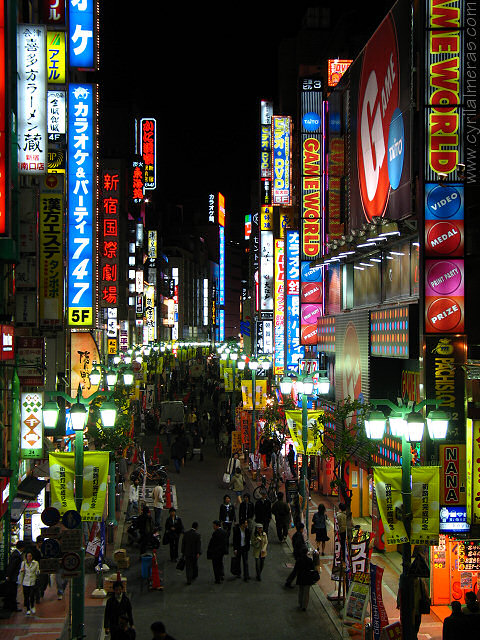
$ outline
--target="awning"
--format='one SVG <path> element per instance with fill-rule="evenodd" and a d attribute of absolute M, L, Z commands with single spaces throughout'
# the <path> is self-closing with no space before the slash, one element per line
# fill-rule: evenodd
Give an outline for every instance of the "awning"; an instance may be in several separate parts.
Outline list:
<path fill-rule="evenodd" d="M 42 489 L 46 486 L 47 482 L 46 480 L 41 480 L 37 478 L 32 476 L 28 476 L 18 485 L 17 490 L 17 496 L 23 498 L 27 498 L 31 501 L 32 498 L 36 498 Z"/>

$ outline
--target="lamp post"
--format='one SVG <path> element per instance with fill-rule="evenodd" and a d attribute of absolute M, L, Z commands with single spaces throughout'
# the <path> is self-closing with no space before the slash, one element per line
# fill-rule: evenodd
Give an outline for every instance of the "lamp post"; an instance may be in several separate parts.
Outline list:
<path fill-rule="evenodd" d="M 72 427 L 75 433 L 74 449 L 75 469 L 75 499 L 77 511 L 81 513 L 83 494 L 83 477 L 84 463 L 83 446 L 84 430 L 87 420 L 90 405 L 93 400 L 100 395 L 105 395 L 109 400 L 111 392 L 99 390 L 86 399 L 82 397 L 82 390 L 79 384 L 76 400 L 63 392 L 54 391 L 47 394 L 65 399 L 72 404 L 70 412 L 72 423 Z M 72 638 L 80 639 L 84 637 L 85 597 L 85 550 L 83 543 L 79 552 L 80 560 L 80 575 L 72 579 L 71 593 L 72 631 Z M 55 428 L 59 412 L 58 404 L 50 400 L 43 406 L 43 421 L 46 429 Z M 105 428 L 113 428 L 116 418 L 116 409 L 114 403 L 106 401 L 100 409 L 102 422 Z M 83 539 L 82 521 L 79 525 Z"/>
<path fill-rule="evenodd" d="M 233 388 L 232 395 L 231 410 L 232 424 L 235 425 L 235 413 L 236 405 L 235 401 L 236 387 L 236 362 L 238 358 L 238 354 L 236 351 L 232 351 L 229 355 L 230 359 L 232 362 L 232 368 Z"/>
<path fill-rule="evenodd" d="M 428 405 L 439 406 L 436 400 L 424 400 L 414 406 L 418 411 L 414 411 L 412 402 L 405 406 L 401 401 L 396 405 L 388 399 L 371 399 L 370 403 L 376 407 L 380 405 L 387 406 L 391 411 L 389 418 L 390 427 L 393 435 L 402 438 L 402 519 L 408 539 L 411 535 L 412 505 L 411 474 L 411 442 L 422 441 L 425 421 L 419 411 Z M 409 573 L 411 562 L 411 547 L 410 542 L 404 542 L 402 546 L 402 572 L 399 583 L 400 599 L 400 615 L 404 640 L 415 640 L 417 636 L 414 626 L 413 611 L 413 587 Z M 448 416 L 442 411 L 435 410 L 430 412 L 427 418 L 428 427 L 431 438 L 437 440 L 446 438 L 448 426 Z M 385 429 L 385 415 L 380 411 L 372 411 L 365 419 L 366 436 L 373 440 L 383 440 Z"/>
<path fill-rule="evenodd" d="M 251 372 L 252 378 L 252 421 L 250 439 L 250 450 L 253 455 L 255 452 L 255 440 L 256 434 L 255 425 L 256 417 L 255 413 L 256 403 L 256 372 L 258 368 L 258 362 L 254 357 L 248 361 L 248 365 Z"/>

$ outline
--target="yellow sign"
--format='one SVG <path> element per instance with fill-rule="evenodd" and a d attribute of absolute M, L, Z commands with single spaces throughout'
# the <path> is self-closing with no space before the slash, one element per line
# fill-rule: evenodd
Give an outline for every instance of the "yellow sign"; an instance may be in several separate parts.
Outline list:
<path fill-rule="evenodd" d="M 261 231 L 273 231 L 273 207 L 270 205 L 262 205 L 261 208 L 260 223 L 260 227 Z"/>
<path fill-rule="evenodd" d="M 73 327 L 73 326 L 84 327 L 91 326 L 93 323 L 93 309 L 90 307 L 83 308 L 77 307 L 68 307 L 68 324 Z"/>
<path fill-rule="evenodd" d="M 116 355 L 118 350 L 118 342 L 116 338 L 108 338 L 107 341 L 107 353 L 110 355 Z"/>
<path fill-rule="evenodd" d="M 57 31 L 47 31 L 47 61 L 48 83 L 51 84 L 66 84 L 66 71 L 65 38 L 65 32 Z"/>
<path fill-rule="evenodd" d="M 100 362 L 99 352 L 94 339 L 90 332 L 72 332 L 71 337 L 71 381 L 72 397 L 76 397 L 79 384 L 81 385 L 83 398 L 87 398 L 98 390 L 98 385 L 93 385 L 90 380 L 90 374 L 93 368 L 93 362 Z"/>
<path fill-rule="evenodd" d="M 107 493 L 107 486 L 109 462 L 109 452 L 88 451 L 84 452 L 83 475 L 83 495 L 81 509 L 81 513 L 82 521 L 101 521 L 103 515 Z"/>
<path fill-rule="evenodd" d="M 76 510 L 74 495 L 75 462 L 73 453 L 49 453 L 49 464 L 51 499 L 51 506 L 57 508 L 61 515 L 70 510 Z"/>
<path fill-rule="evenodd" d="M 293 410 L 291 411 L 286 411 L 287 422 L 292 439 L 295 443 L 299 451 L 311 455 L 318 455 L 322 452 L 323 446 L 320 435 L 324 429 L 324 425 L 318 421 L 324 415 L 324 411 L 308 411 L 307 424 L 307 441 L 306 452 L 304 449 L 302 429 L 302 410 Z M 316 422 L 319 429 L 315 434 L 313 429 Z"/>
<path fill-rule="evenodd" d="M 413 518 L 411 524 L 411 530 L 410 543 L 422 545 L 438 545 L 439 537 L 439 467 L 430 466 L 428 467 L 412 467 L 412 510 Z"/>
<path fill-rule="evenodd" d="M 256 392 L 255 409 L 262 409 L 266 407 L 266 380 L 256 380 Z M 253 410 L 252 395 L 252 380 L 242 380 L 241 386 L 242 392 L 243 408 Z"/>
<path fill-rule="evenodd" d="M 396 519 L 396 509 L 402 507 L 403 503 L 401 488 L 402 480 L 402 471 L 401 467 L 374 467 L 374 482 L 377 501 L 382 521 L 385 531 L 385 542 L 388 544 L 398 544 L 408 542 L 408 537 L 403 522 Z"/>
<path fill-rule="evenodd" d="M 466 433 L 466 476 L 467 494 L 466 498 L 467 510 L 467 522 L 472 525 L 480 524 L 480 420 L 476 420 L 468 419 Z"/>
<path fill-rule="evenodd" d="M 242 451 L 242 435 L 241 431 L 233 431 L 231 434 L 231 453 L 232 457 L 235 453 L 241 453 Z"/>
<path fill-rule="evenodd" d="M 228 392 L 232 392 L 233 390 L 233 368 L 229 367 L 225 367 L 223 371 L 224 377 L 225 391 Z"/>

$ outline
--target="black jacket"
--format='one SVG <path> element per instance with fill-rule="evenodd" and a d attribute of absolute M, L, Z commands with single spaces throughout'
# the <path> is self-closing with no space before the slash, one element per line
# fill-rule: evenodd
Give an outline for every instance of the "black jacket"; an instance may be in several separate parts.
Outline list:
<path fill-rule="evenodd" d="M 223 503 L 220 507 L 219 515 L 219 519 L 222 523 L 226 521 L 227 513 L 229 514 L 229 522 L 233 524 L 236 519 L 236 514 L 234 505 L 231 503 L 227 504 Z"/>
<path fill-rule="evenodd" d="M 296 531 L 292 538 L 292 542 L 293 552 L 295 559 L 298 559 L 300 556 L 303 548 L 306 548 L 306 544 L 305 539 L 302 532 Z"/>
<path fill-rule="evenodd" d="M 170 515 L 165 522 L 165 533 L 167 532 L 176 534 L 178 537 L 184 531 L 184 527 L 182 521 L 180 517 L 176 517 L 175 521 L 174 523 Z M 171 530 L 173 526 L 175 530 L 173 533 Z"/>
<path fill-rule="evenodd" d="M 224 555 L 228 553 L 227 544 L 227 538 L 225 532 L 222 528 L 217 528 L 219 529 L 214 530 L 210 539 L 207 551 L 207 558 L 210 559 L 220 558 Z"/>
<path fill-rule="evenodd" d="M 239 509 L 239 520 L 238 518 L 239 523 L 246 521 L 244 520 L 249 520 L 254 518 L 255 511 L 253 503 L 249 502 L 241 502 Z"/>
<path fill-rule="evenodd" d="M 313 560 L 308 555 L 302 554 L 296 561 L 295 565 L 297 578 L 296 583 L 298 585 L 311 585 L 309 574 L 310 570 L 314 568 Z"/>
<path fill-rule="evenodd" d="M 20 569 L 22 561 L 22 555 L 18 549 L 14 549 L 10 557 L 6 571 L 6 577 L 12 582 L 16 582 Z"/>
<path fill-rule="evenodd" d="M 241 529 L 239 523 L 233 527 L 233 547 L 234 551 L 240 551 L 241 547 Z M 245 530 L 245 544 L 243 548 L 248 551 L 250 548 L 250 540 L 251 536 L 248 527 Z"/>
<path fill-rule="evenodd" d="M 190 529 L 184 533 L 182 541 L 181 552 L 183 556 L 188 557 L 196 557 L 197 554 L 201 554 L 201 536 L 199 532 L 194 529 Z"/>
<path fill-rule="evenodd" d="M 118 629 L 118 620 L 121 615 L 127 615 L 130 625 L 134 625 L 133 620 L 131 603 L 127 596 L 124 593 L 119 603 L 114 594 L 112 594 L 107 601 L 104 616 L 104 629 Z"/>
<path fill-rule="evenodd" d="M 271 517 L 271 504 L 270 500 L 267 499 L 263 500 L 257 500 L 255 504 L 255 520 L 260 523 L 264 524 L 270 521 Z"/>

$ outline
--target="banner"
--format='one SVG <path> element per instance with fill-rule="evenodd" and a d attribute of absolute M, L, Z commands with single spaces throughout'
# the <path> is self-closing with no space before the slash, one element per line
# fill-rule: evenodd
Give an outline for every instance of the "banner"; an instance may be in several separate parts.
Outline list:
<path fill-rule="evenodd" d="M 100 363 L 100 358 L 97 345 L 93 336 L 90 332 L 71 332 L 71 381 L 72 397 L 76 398 L 79 384 L 82 390 L 82 398 L 88 398 L 99 389 L 99 385 L 93 385 L 90 380 L 90 372 L 94 369 L 93 362 Z"/>
<path fill-rule="evenodd" d="M 233 390 L 233 368 L 231 367 L 225 367 L 224 370 L 224 377 L 225 391 L 228 392 L 232 392 Z"/>
<path fill-rule="evenodd" d="M 333 561 L 331 575 L 332 580 L 336 581 L 340 581 L 341 575 L 342 556 L 341 551 L 341 542 L 340 538 L 339 529 L 336 510 L 334 509 L 333 525 L 334 533 L 334 546 Z"/>
<path fill-rule="evenodd" d="M 368 570 L 368 565 L 371 554 L 370 543 L 371 535 L 368 531 L 361 539 L 353 539 L 350 545 L 350 550 L 352 573 L 360 572 L 364 572 Z"/>
<path fill-rule="evenodd" d="M 385 540 L 386 544 L 398 544 L 408 542 L 408 539 L 404 525 L 402 521 L 396 519 L 395 513 L 396 507 L 400 508 L 403 503 L 401 490 L 402 478 L 402 471 L 401 467 L 374 467 L 374 480 L 378 506 L 385 531 Z"/>
<path fill-rule="evenodd" d="M 295 410 L 293 411 L 286 411 L 287 422 L 292 439 L 295 443 L 300 451 L 304 452 L 308 455 L 320 455 L 323 447 L 319 432 L 315 436 L 313 429 L 315 422 L 317 425 L 322 433 L 324 425 L 319 422 L 319 418 L 324 415 L 324 411 L 308 411 L 307 426 L 307 448 L 305 452 L 304 449 L 302 435 L 302 410 Z"/>
<path fill-rule="evenodd" d="M 83 471 L 83 494 L 81 510 L 82 521 L 101 521 L 103 515 L 107 493 L 107 488 L 109 461 L 109 452 L 87 451 L 84 452 Z"/>
<path fill-rule="evenodd" d="M 439 537 L 439 467 L 412 467 L 412 516 L 410 544 L 438 545 Z"/>
<path fill-rule="evenodd" d="M 382 592 L 382 582 L 384 569 L 374 564 L 370 564 L 370 585 L 371 607 L 372 612 L 371 619 L 371 623 L 373 632 L 374 640 L 380 640 L 380 635 L 383 628 L 389 624 L 388 617 L 383 601 Z"/>
<path fill-rule="evenodd" d="M 267 390 L 266 388 L 267 380 L 256 380 L 256 390 L 255 409 L 262 409 L 266 407 Z M 241 384 L 242 394 L 243 408 L 253 410 L 252 395 L 252 380 L 243 380 Z"/>
<path fill-rule="evenodd" d="M 74 453 L 49 453 L 49 469 L 50 477 L 51 505 L 59 510 L 61 515 L 70 510 L 76 510 L 76 506 L 74 496 L 74 484 L 75 468 Z"/>
<path fill-rule="evenodd" d="M 357 572 L 354 576 L 349 589 L 346 602 L 344 616 L 344 622 L 363 624 L 368 604 L 369 596 L 369 591 L 370 575 L 367 571 L 366 573 Z"/>

